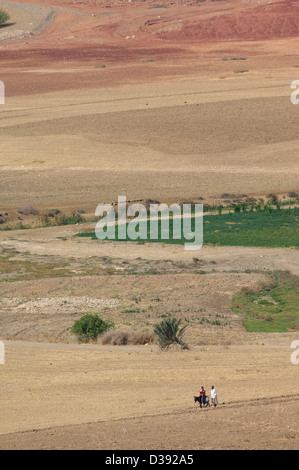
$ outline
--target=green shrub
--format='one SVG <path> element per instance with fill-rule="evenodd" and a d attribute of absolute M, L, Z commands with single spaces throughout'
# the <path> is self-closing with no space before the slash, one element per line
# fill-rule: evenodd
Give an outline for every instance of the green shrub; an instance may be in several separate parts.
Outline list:
<path fill-rule="evenodd" d="M 98 316 L 99 315 L 86 314 L 77 321 L 74 324 L 71 331 L 74 334 L 78 335 L 80 340 L 84 342 L 88 342 L 90 340 L 96 340 L 98 336 L 102 334 L 114 325 L 110 322 L 105 321 Z"/>
<path fill-rule="evenodd" d="M 66 215 L 62 214 L 54 217 L 54 221 L 53 225 L 61 226 L 66 225 L 73 225 L 83 223 L 85 222 L 85 220 L 82 216 L 81 214 L 73 212 L 71 215 Z"/>
<path fill-rule="evenodd" d="M 1 8 L 0 9 L 0 26 L 7 22 L 10 18 L 10 16 L 6 11 Z"/>

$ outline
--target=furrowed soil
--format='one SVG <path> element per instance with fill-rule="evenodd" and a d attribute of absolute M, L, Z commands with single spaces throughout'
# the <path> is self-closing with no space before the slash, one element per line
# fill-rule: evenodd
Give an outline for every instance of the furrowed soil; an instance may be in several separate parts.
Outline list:
<path fill-rule="evenodd" d="M 119 347 L 79 346 L 7 342 L 7 364 L 1 368 L 1 375 L 5 377 L 1 390 L 2 415 L 0 449 L 75 449 L 216 449 L 263 448 L 298 449 L 298 418 L 297 414 L 299 394 L 296 367 L 291 364 L 289 346 L 278 346 L 231 347 L 227 349 L 220 347 L 198 348 L 184 352 L 159 353 L 154 347 Z M 216 382 L 219 396 L 219 408 L 201 409 L 193 404 L 193 395 L 197 395 L 199 386 Z M 203 439 L 198 439 L 198 428 L 205 429 Z"/>
<path fill-rule="evenodd" d="M 4 1 L 0 5 L 12 14 L 8 23 L 0 28 L 0 79 L 5 85 L 5 102 L 0 108 L 1 157 L 0 162 L 0 335 L 5 347 L 5 364 L 0 365 L 1 390 L 0 449 L 298 449 L 298 367 L 291 362 L 291 343 L 298 339 L 298 331 L 278 334 L 249 333 L 243 328 L 242 317 L 231 310 L 232 297 L 240 292 L 259 290 L 272 284 L 274 271 L 287 271 L 292 275 L 299 276 L 299 250 L 285 249 L 204 246 L 199 252 L 189 252 L 179 245 L 104 242 L 74 237 L 81 231 L 94 229 L 95 223 L 37 228 L 40 218 L 55 209 L 67 215 L 80 210 L 91 221 L 98 203 L 114 203 L 121 194 L 130 201 L 197 202 L 212 204 L 244 198 L 265 199 L 271 193 L 286 199 L 299 191 L 298 136 L 298 107 L 291 104 L 291 82 L 298 79 L 299 14 L 297 1 L 163 2 L 91 2 L 43 0 Z M 173 315 L 187 324 L 186 337 L 190 350 L 160 352 L 156 344 L 118 346 L 100 343 L 82 344 L 71 334 L 72 324 L 85 313 L 95 313 L 115 323 L 115 329 L 153 332 L 154 324 Z M 202 385 L 209 391 L 213 384 L 219 393 L 219 407 L 200 410 L 192 401 Z M 27 230 L 17 230 L 20 223 L 33 227 Z"/>

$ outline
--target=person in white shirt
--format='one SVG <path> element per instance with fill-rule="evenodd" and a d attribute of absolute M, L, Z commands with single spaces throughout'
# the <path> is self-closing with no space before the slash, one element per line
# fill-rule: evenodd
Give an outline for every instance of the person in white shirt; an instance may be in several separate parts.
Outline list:
<path fill-rule="evenodd" d="M 217 393 L 214 387 L 215 386 L 212 386 L 211 391 L 211 400 L 212 406 L 213 404 L 215 408 L 216 407 L 218 403 L 217 397 Z"/>

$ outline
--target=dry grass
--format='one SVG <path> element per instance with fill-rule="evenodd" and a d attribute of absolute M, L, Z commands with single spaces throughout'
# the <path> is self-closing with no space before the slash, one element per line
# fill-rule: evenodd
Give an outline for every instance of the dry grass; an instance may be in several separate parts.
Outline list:
<path fill-rule="evenodd" d="M 125 330 L 121 329 L 119 330 L 115 330 L 106 332 L 103 336 L 100 337 L 99 342 L 104 345 L 110 344 L 113 345 L 139 345 L 152 344 L 155 342 L 155 338 L 151 332 L 143 331 Z"/>

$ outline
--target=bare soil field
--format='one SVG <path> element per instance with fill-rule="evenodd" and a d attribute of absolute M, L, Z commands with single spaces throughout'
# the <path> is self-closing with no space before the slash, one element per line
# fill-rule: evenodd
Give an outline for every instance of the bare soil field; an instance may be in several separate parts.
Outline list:
<path fill-rule="evenodd" d="M 284 344 L 268 346 L 242 347 L 198 347 L 186 352 L 159 353 L 155 347 L 110 347 L 65 345 L 38 343 L 6 342 L 7 362 L 0 370 L 2 379 L 1 393 L 1 422 L 0 449 L 9 449 L 170 449 L 174 450 L 183 449 L 298 449 L 298 391 L 297 369 L 290 361 L 290 349 L 286 339 Z M 197 395 L 200 386 L 205 385 L 209 394 L 211 384 L 217 386 L 219 401 L 218 408 L 201 409 L 193 404 L 193 395 Z M 204 430 L 202 438 L 197 437 L 199 429 Z"/>
<path fill-rule="evenodd" d="M 1 173 L 1 209 L 7 211 L 28 203 L 43 208 L 68 210 L 68 206 L 79 208 L 84 205 L 90 211 L 94 211 L 98 203 L 116 201 L 119 195 L 127 195 L 127 199 L 152 199 L 177 201 L 220 198 L 222 193 L 231 193 L 264 196 L 270 193 L 284 194 L 290 191 L 298 191 L 297 126 L 298 117 L 297 108 L 289 103 L 290 83 L 282 80 L 272 86 L 270 81 L 246 80 L 239 82 L 231 81 L 223 86 L 218 80 L 215 84 L 188 82 L 172 85 L 124 87 L 120 90 L 107 89 L 104 95 L 100 90 L 73 94 L 64 92 L 8 99 L 2 111 L 3 118 L 0 122 L 0 132 L 2 144 Z M 255 96 L 248 98 L 247 93 Z"/>
<path fill-rule="evenodd" d="M 298 108 L 290 103 L 291 81 L 299 79 L 299 4 L 295 0 L 207 2 L 146 1 L 2 0 L 0 6 L 12 14 L 9 23 L 0 28 L 0 79 L 5 83 L 6 99 L 0 110 L 0 228 L 9 223 L 35 224 L 37 216 L 20 214 L 19 209 L 30 205 L 42 215 L 55 208 L 67 214 L 81 209 L 90 220 L 98 204 L 115 202 L 119 195 L 126 195 L 128 200 L 219 203 L 226 193 L 264 199 L 270 192 L 285 197 L 290 191 L 299 193 L 298 134 Z M 286 271 L 299 276 L 299 250 L 204 246 L 199 253 L 186 252 L 180 245 L 99 242 L 75 237 L 78 232 L 93 227 L 91 223 L 83 225 L 0 231 L 0 339 L 5 343 L 5 364 L 0 366 L 0 449 L 298 449 L 298 367 L 291 363 L 291 341 L 298 339 L 298 332 L 278 333 L 248 333 L 230 307 L 233 296 L 245 289 L 257 290 L 270 284 L 273 271 Z M 173 314 L 189 324 L 185 334 L 191 350 L 160 352 L 156 344 L 121 346 L 77 343 L 70 330 L 74 322 L 86 313 L 96 313 L 115 323 L 115 328 L 151 331 L 157 322 Z M 219 393 L 219 408 L 199 410 L 192 402 L 203 384 L 209 392 L 213 384 Z"/>
<path fill-rule="evenodd" d="M 264 195 L 273 192 L 282 193 L 298 190 L 297 128 L 298 122 L 297 108 L 290 103 L 290 83 L 297 78 L 298 59 L 297 2 L 290 2 L 206 2 L 198 4 L 145 3 L 59 2 L 47 0 L 41 6 L 55 12 L 55 18 L 42 34 L 34 34 L 27 40 L 2 41 L 1 46 L 1 80 L 6 84 L 6 103 L 1 109 L 0 133 L 2 145 L 1 168 L 1 203 L 6 211 L 23 202 L 65 208 L 84 204 L 94 211 L 96 203 L 114 201 L 121 193 L 132 199 L 194 200 L 199 197 L 216 198 L 226 192 Z M 173 27 L 163 33 L 151 28 L 157 23 L 168 24 L 169 16 L 181 19 L 182 27 Z M 27 17 L 30 4 L 34 15 L 36 2 L 11 2 L 16 8 L 15 28 L 21 15 L 22 3 Z M 216 31 L 225 32 L 225 28 L 213 25 L 215 21 L 225 22 L 228 30 L 235 34 L 218 38 Z M 186 37 L 185 31 L 194 32 L 192 38 Z"/>

